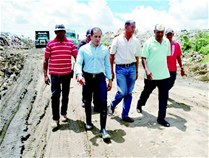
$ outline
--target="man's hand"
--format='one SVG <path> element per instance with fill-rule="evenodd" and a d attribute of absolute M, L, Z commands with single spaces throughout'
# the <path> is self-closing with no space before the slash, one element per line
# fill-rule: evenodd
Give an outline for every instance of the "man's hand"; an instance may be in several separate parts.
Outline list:
<path fill-rule="evenodd" d="M 84 77 L 80 74 L 78 74 L 76 78 L 78 80 L 76 81 L 80 83 L 78 84 L 85 85 L 85 81 Z"/>
<path fill-rule="evenodd" d="M 47 74 L 45 77 L 44 75 L 44 78 L 45 84 L 49 85 L 50 84 L 50 80 Z"/>
<path fill-rule="evenodd" d="M 148 70 L 144 71 L 146 72 L 146 75 L 148 80 L 152 80 L 152 73 Z"/>
<path fill-rule="evenodd" d="M 180 72 L 182 77 L 185 76 L 185 73 L 183 68 L 181 68 L 181 72 Z"/>
<path fill-rule="evenodd" d="M 107 91 L 110 91 L 112 88 L 112 80 L 110 78 L 107 86 Z"/>

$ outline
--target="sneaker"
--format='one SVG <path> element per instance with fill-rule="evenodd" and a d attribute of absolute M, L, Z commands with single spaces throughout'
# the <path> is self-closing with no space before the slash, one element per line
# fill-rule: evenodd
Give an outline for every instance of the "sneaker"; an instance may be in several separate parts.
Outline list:
<path fill-rule="evenodd" d="M 89 124 L 85 124 L 85 129 L 88 130 L 92 130 L 93 128 L 93 124 L 87 125 Z"/>
<path fill-rule="evenodd" d="M 110 139 L 111 137 L 104 128 L 103 130 L 102 128 L 101 132 L 103 140 Z"/>
<path fill-rule="evenodd" d="M 59 121 L 53 120 L 52 119 L 51 126 L 53 129 L 58 127 L 59 125 Z"/>
<path fill-rule="evenodd" d="M 114 113 L 115 108 L 110 105 L 108 107 L 108 114 L 113 115 Z"/>
<path fill-rule="evenodd" d="M 66 122 L 68 119 L 66 115 L 61 115 L 61 120 L 62 122 Z"/>
<path fill-rule="evenodd" d="M 122 118 L 123 121 L 131 123 L 134 122 L 134 119 L 129 117 L 124 117 L 126 118 Z"/>

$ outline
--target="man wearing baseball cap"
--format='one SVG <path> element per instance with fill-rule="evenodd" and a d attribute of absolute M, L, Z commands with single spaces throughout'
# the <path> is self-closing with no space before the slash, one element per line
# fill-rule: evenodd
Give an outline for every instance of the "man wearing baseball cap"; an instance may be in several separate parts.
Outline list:
<path fill-rule="evenodd" d="M 60 24 L 55 26 L 55 30 L 54 31 L 56 35 L 55 39 L 54 39 L 48 43 L 46 47 L 44 56 L 45 58 L 43 65 L 44 75 L 44 79 L 46 84 L 49 84 L 51 79 L 51 87 L 52 97 L 51 96 L 52 102 L 52 114 L 53 116 L 51 125 L 53 129 L 58 127 L 59 125 L 60 114 L 61 112 L 61 121 L 67 121 L 67 116 L 68 100 L 70 88 L 70 83 L 71 79 L 73 76 L 73 72 L 71 59 L 72 57 L 76 58 L 77 54 L 77 50 L 75 45 L 74 45 L 73 41 L 69 40 L 64 36 L 66 32 L 64 24 Z M 62 99 L 61 104 L 62 102 L 61 111 L 60 108 L 60 94 L 62 91 Z M 50 74 L 50 79 L 49 81 L 48 73 Z"/>
<path fill-rule="evenodd" d="M 90 35 L 91 37 L 91 29 L 88 29 L 86 33 L 86 39 L 82 40 L 78 45 L 78 49 L 82 46 L 90 42 L 91 40 Z"/>
<path fill-rule="evenodd" d="M 173 40 L 174 33 L 173 29 L 169 28 L 167 30 L 166 28 L 165 34 L 166 36 L 170 42 L 171 47 L 170 56 L 167 57 L 167 61 L 168 67 L 170 73 L 170 77 L 169 82 L 170 80 L 169 87 L 169 91 L 173 86 L 174 84 L 176 79 L 177 65 L 176 61 L 177 61 L 180 67 L 180 72 L 181 76 L 184 76 L 185 75 L 184 70 L 182 66 L 181 55 L 182 55 L 182 51 L 179 43 L 178 42 Z"/>
<path fill-rule="evenodd" d="M 170 74 L 169 73 L 167 65 L 167 58 L 170 54 L 170 44 L 168 40 L 169 39 L 163 38 L 165 27 L 161 24 L 157 24 L 156 26 L 155 24 L 154 32 L 155 36 L 147 40 L 144 44 L 143 49 L 141 54 L 142 64 L 144 68 L 145 72 L 144 81 L 144 88 L 141 94 L 137 104 L 137 112 L 142 113 L 142 106 L 145 106 L 147 100 L 152 92 L 156 87 L 158 88 L 158 92 L 159 108 L 157 122 L 162 125 L 169 128 L 170 124 L 165 120 L 166 114 L 167 103 L 168 97 L 168 86 Z"/>

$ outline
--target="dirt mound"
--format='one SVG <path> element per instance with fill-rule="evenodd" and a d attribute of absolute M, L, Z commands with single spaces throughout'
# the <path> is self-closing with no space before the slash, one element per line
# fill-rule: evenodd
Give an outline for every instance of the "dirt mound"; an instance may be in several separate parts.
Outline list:
<path fill-rule="evenodd" d="M 9 88 L 17 79 L 18 78 L 21 71 L 23 69 L 25 57 L 27 56 L 27 53 L 24 53 L 27 51 L 23 51 L 19 52 L 16 50 L 5 50 L 7 51 L 0 52 L 0 99 L 6 94 Z"/>
<path fill-rule="evenodd" d="M 19 36 L 14 34 L 2 32 L 0 34 L 0 51 L 4 50 L 4 49 L 8 48 L 12 49 L 10 48 L 23 49 L 28 49 L 34 47 L 34 42 L 29 38 L 24 37 L 23 35 L 21 36 Z"/>

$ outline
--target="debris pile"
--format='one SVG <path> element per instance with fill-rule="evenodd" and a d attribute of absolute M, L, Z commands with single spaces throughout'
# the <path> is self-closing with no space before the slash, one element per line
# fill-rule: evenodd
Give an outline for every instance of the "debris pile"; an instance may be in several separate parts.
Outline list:
<path fill-rule="evenodd" d="M 31 39 L 27 38 L 26 38 L 23 36 L 19 36 L 9 33 L 1 32 L 0 35 L 0 51 L 3 51 L 5 49 L 9 49 L 13 48 L 20 49 L 29 49 L 33 47 L 34 47 L 34 43 Z"/>

